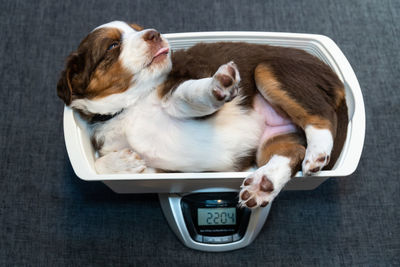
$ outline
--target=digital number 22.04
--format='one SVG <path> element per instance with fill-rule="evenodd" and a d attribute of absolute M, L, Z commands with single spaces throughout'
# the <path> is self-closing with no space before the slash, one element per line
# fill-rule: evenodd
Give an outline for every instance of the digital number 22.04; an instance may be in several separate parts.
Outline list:
<path fill-rule="evenodd" d="M 235 221 L 234 215 L 233 213 L 221 212 L 207 212 L 207 218 L 206 220 L 207 224 L 211 225 L 226 224 L 231 223 L 235 223 L 234 219 Z"/>

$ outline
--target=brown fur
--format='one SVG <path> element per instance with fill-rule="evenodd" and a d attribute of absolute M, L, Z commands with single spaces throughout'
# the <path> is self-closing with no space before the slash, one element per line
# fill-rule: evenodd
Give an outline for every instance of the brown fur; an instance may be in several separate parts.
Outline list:
<path fill-rule="evenodd" d="M 321 128 L 329 129 L 334 137 L 336 133 L 336 114 L 334 110 L 334 106 L 329 101 L 324 101 L 323 97 L 319 97 L 321 102 L 316 106 L 311 108 L 307 108 L 307 101 L 303 102 L 300 102 L 295 98 L 289 95 L 291 89 L 287 87 L 286 83 L 287 81 L 286 76 L 291 76 L 287 74 L 278 81 L 278 80 L 270 67 L 264 63 L 257 66 L 255 72 L 255 78 L 257 86 L 262 95 L 273 105 L 280 108 L 282 110 L 291 118 L 294 123 L 304 129 L 307 125 L 311 125 L 317 128 L 323 129 Z M 321 94 L 318 91 L 314 91 L 313 94 Z M 319 96 L 311 96 L 310 97 L 316 98 Z"/>
<path fill-rule="evenodd" d="M 123 67 L 121 63 L 118 61 L 113 64 L 109 66 L 106 66 L 110 63 L 106 62 L 102 64 L 104 65 L 98 67 L 93 74 L 89 84 L 87 87 L 87 94 L 92 98 L 101 98 L 110 95 L 123 92 L 127 90 L 131 84 L 132 74 Z"/>
<path fill-rule="evenodd" d="M 159 96 L 162 97 L 174 90 L 183 82 L 190 79 L 200 79 L 212 76 L 221 65 L 233 60 L 237 64 L 241 79 L 240 86 L 242 95 L 247 96 L 241 105 L 251 108 L 254 96 L 258 90 L 268 99 L 277 111 L 285 116 L 289 117 L 292 121 L 303 129 L 308 125 L 312 125 L 318 128 L 325 128 L 330 130 L 334 139 L 334 146 L 329 166 L 330 169 L 337 160 L 346 138 L 348 120 L 347 115 L 347 108 L 344 100 L 345 96 L 343 84 L 330 67 L 317 58 L 306 52 L 298 49 L 245 43 L 226 43 L 222 42 L 209 44 L 201 43 L 191 48 L 174 52 L 172 56 L 173 69 L 164 85 L 158 89 Z M 287 145 L 294 148 L 289 150 L 300 156 L 303 150 L 301 146 L 305 141 L 304 135 L 296 142 Z M 277 152 L 282 151 L 281 147 L 282 143 L 274 146 Z M 272 153 L 273 149 L 267 149 L 263 154 Z"/>
<path fill-rule="evenodd" d="M 327 168 L 332 168 L 340 152 L 346 138 L 348 120 L 345 99 L 344 86 L 334 72 L 323 62 L 302 50 L 297 49 L 245 43 L 221 43 L 205 44 L 201 43 L 187 50 L 174 51 L 172 58 L 173 68 L 164 84 L 158 88 L 159 97 L 163 97 L 171 92 L 184 81 L 191 79 L 200 79 L 212 76 L 221 65 L 233 60 L 237 64 L 241 79 L 240 86 L 242 95 L 246 96 L 241 105 L 248 108 L 252 107 L 254 95 L 259 91 L 274 107 L 281 115 L 289 117 L 292 121 L 303 129 L 308 125 L 330 129 L 334 138 L 334 146 L 330 163 Z M 101 98 L 112 94 L 125 92 L 129 87 L 133 76 L 126 71 L 118 60 L 120 49 L 119 45 L 110 50 L 106 50 L 111 44 L 120 42 L 121 34 L 119 29 L 101 28 L 88 35 L 80 44 L 78 50 L 74 52 L 68 57 L 66 67 L 62 74 L 57 86 L 58 95 L 68 105 L 76 98 Z M 261 146 L 258 151 L 258 163 L 265 162 L 274 154 L 291 155 L 294 161 L 293 168 L 302 156 L 305 140 L 303 133 L 295 138 L 291 135 L 273 138 Z M 254 160 L 254 156 L 237 160 L 238 170 L 247 167 Z M 135 24 L 129 25 L 136 30 L 143 30 L 143 28 Z M 89 121 L 92 114 L 86 114 Z"/>
<path fill-rule="evenodd" d="M 299 132 L 300 133 L 294 133 L 276 136 L 268 140 L 263 144 L 259 148 L 257 154 L 257 165 L 260 167 L 264 165 L 271 159 L 273 155 L 279 155 L 287 157 L 291 159 L 290 164 L 292 171 L 292 176 L 299 171 L 303 160 L 305 155 L 306 147 L 305 138 L 303 134 Z"/>
<path fill-rule="evenodd" d="M 336 136 L 334 140 L 334 145 L 331 154 L 331 159 L 329 163 L 324 169 L 332 169 L 333 167 L 340 155 L 343 147 L 346 140 L 348 123 L 348 110 L 346 102 L 344 98 L 343 98 L 339 104 L 336 110 L 337 117 L 337 121 Z"/>
<path fill-rule="evenodd" d="M 110 50 L 106 49 L 113 43 L 119 43 L 121 37 L 121 33 L 118 29 L 108 28 L 102 28 L 96 30 L 87 36 L 80 44 L 77 51 L 74 52 L 67 58 L 66 69 L 62 72 L 61 77 L 57 85 L 57 92 L 59 97 L 62 98 L 67 105 L 71 103 L 73 99 L 82 98 L 89 98 L 102 97 L 119 92 L 122 92 L 128 88 L 131 76 L 127 71 L 126 72 L 118 61 L 120 50 L 118 45 L 114 48 Z"/>
<path fill-rule="evenodd" d="M 139 25 L 134 23 L 130 23 L 129 26 L 133 28 L 133 29 L 137 31 L 141 31 L 145 29 L 143 27 Z"/>

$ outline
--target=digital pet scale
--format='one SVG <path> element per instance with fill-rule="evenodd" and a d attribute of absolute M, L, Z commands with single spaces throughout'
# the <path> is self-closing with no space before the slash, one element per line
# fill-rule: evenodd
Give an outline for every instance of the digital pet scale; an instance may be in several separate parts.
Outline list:
<path fill-rule="evenodd" d="M 96 173 L 94 166 L 95 154 L 86 125 L 80 120 L 78 115 L 69 107 L 64 108 L 64 133 L 67 151 L 73 168 L 77 176 L 86 181 L 101 181 L 117 193 L 158 193 L 163 213 L 171 228 L 182 242 L 187 246 L 194 249 L 206 251 L 225 251 L 237 249 L 247 246 L 254 240 L 266 221 L 272 203 L 263 208 L 251 209 L 238 207 L 238 191 L 244 179 L 250 172 L 176 173 L 136 174 L 118 174 L 106 175 Z M 349 114 L 349 121 L 347 138 L 340 156 L 332 170 L 322 171 L 311 177 L 302 177 L 301 171 L 285 186 L 284 190 L 313 190 L 329 177 L 348 176 L 354 172 L 358 164 L 363 147 L 365 132 L 365 112 L 362 94 L 356 77 L 352 68 L 344 55 L 336 44 L 326 36 L 309 34 L 258 32 L 202 32 L 198 33 L 173 33 L 164 35 L 169 41 L 172 49 L 178 49 L 187 48 L 199 42 L 237 41 L 272 45 L 287 46 L 302 49 L 316 56 L 328 64 L 345 84 L 346 98 Z"/>
<path fill-rule="evenodd" d="M 246 246 L 252 242 L 258 234 L 267 218 L 272 203 L 263 208 L 251 209 L 238 207 L 238 192 L 230 190 L 218 188 L 214 188 L 194 193 L 184 194 L 159 194 L 160 203 L 165 216 L 171 228 L 182 242 L 188 247 L 198 250 L 217 252 L 238 249 Z"/>

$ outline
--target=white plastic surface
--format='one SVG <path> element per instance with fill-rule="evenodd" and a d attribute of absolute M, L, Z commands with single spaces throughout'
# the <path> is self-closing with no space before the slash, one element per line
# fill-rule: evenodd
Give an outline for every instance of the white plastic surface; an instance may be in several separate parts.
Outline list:
<path fill-rule="evenodd" d="M 365 113 L 362 93 L 357 79 L 352 68 L 344 55 L 338 47 L 330 38 L 321 35 L 305 34 L 258 32 L 202 32 L 198 33 L 177 33 L 164 35 L 169 41 L 172 49 L 178 49 L 187 48 L 199 42 L 237 41 L 293 47 L 302 49 L 318 57 L 332 67 L 344 83 L 346 91 L 346 99 L 349 110 L 349 121 L 347 138 L 341 154 L 334 168 L 328 171 L 322 171 L 317 175 L 310 177 L 303 177 L 301 172 L 297 173 L 296 177 L 286 186 L 285 190 L 309 190 L 316 187 L 329 177 L 348 176 L 356 170 L 362 151 L 365 134 Z M 91 145 L 90 138 L 84 124 L 71 108 L 65 106 L 64 113 L 64 131 L 66 146 L 73 169 L 78 177 L 87 181 L 102 181 L 117 193 L 171 193 L 188 192 L 213 187 L 221 187 L 237 189 L 249 172 L 176 173 L 146 174 L 97 174 L 94 168 L 95 153 Z"/>

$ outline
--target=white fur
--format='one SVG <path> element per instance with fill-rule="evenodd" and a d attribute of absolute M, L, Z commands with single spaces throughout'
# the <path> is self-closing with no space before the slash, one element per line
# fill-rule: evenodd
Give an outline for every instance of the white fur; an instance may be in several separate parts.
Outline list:
<path fill-rule="evenodd" d="M 257 205 L 252 208 L 260 206 L 264 202 L 271 202 L 275 198 L 285 185 L 290 179 L 291 175 L 290 158 L 283 156 L 278 155 L 274 155 L 268 162 L 267 164 L 257 170 L 245 179 L 253 179 L 252 183 L 246 186 L 242 185 L 242 189 L 239 196 L 242 196 L 242 192 L 247 191 L 250 193 L 250 197 L 245 201 L 240 198 L 240 203 L 243 207 L 246 201 L 252 198 L 256 201 Z M 270 192 L 265 192 L 260 190 L 260 184 L 264 175 L 272 182 L 273 186 L 273 190 Z"/>
<path fill-rule="evenodd" d="M 235 169 L 235 161 L 242 156 L 247 156 L 251 149 L 257 146 L 260 137 L 262 133 L 262 125 L 258 119 L 258 115 L 254 112 L 241 110 L 237 104 L 238 99 L 227 104 L 218 112 L 218 116 L 200 120 L 176 118 L 165 112 L 155 93 L 129 109 L 126 124 L 126 136 L 131 147 L 142 156 L 148 165 L 156 168 L 183 171 L 231 171 Z"/>
<path fill-rule="evenodd" d="M 145 162 L 134 152 L 127 148 L 121 150 L 109 153 L 97 159 L 95 163 L 96 170 L 100 173 L 138 173 L 143 172 L 146 168 Z"/>
<path fill-rule="evenodd" d="M 88 99 L 86 98 L 73 100 L 70 107 L 76 108 L 82 110 L 86 110 L 94 114 L 114 114 L 118 112 L 122 109 L 124 109 L 133 105 L 145 97 L 150 93 L 155 90 L 156 86 L 162 83 L 165 78 L 165 75 L 159 75 L 157 78 L 155 75 L 149 74 L 148 75 L 144 70 L 141 75 L 143 81 L 139 81 L 123 93 L 117 94 L 113 94 L 102 98 L 96 99 Z"/>
<path fill-rule="evenodd" d="M 159 70 L 155 71 L 151 67 L 147 68 L 148 64 L 153 60 L 152 55 L 150 52 L 148 43 L 143 40 L 143 35 L 152 29 L 134 33 L 130 34 L 123 34 L 122 50 L 120 56 L 123 64 L 131 73 L 143 75 L 143 70 L 146 74 L 144 75 L 154 75 L 158 76 L 160 74 Z M 144 77 L 140 76 L 135 78 L 136 81 L 148 80 L 154 77 Z M 169 67 L 168 72 L 172 65 L 169 59 L 165 61 L 165 67 Z M 169 46 L 167 41 L 163 37 L 163 46 L 165 47 Z M 171 53 L 169 53 L 168 56 L 169 58 Z"/>
<path fill-rule="evenodd" d="M 139 100 L 147 95 L 165 80 L 166 76 L 172 68 L 169 52 L 167 60 L 154 66 L 148 66 L 154 57 L 151 54 L 149 44 L 141 37 L 149 30 L 138 32 L 124 22 L 118 21 L 114 21 L 100 26 L 95 29 L 114 27 L 119 29 L 122 34 L 122 38 L 121 43 L 122 47 L 119 59 L 124 67 L 128 69 L 133 75 L 132 86 L 124 93 L 110 95 L 99 99 L 77 99 L 72 101 L 71 107 L 97 114 L 113 114 L 136 103 Z M 169 46 L 168 42 L 162 37 L 164 47 Z"/>
<path fill-rule="evenodd" d="M 223 107 L 216 116 L 209 119 L 197 120 L 176 118 L 166 113 L 155 91 L 147 97 L 112 120 L 99 126 L 96 132 L 97 139 L 105 142 L 99 154 L 105 155 L 128 147 L 139 154 L 148 166 L 155 168 L 184 171 L 231 171 L 235 169 L 235 162 L 238 157 L 247 156 L 251 149 L 257 146 L 263 129 L 262 121 L 256 112 L 241 110 L 238 105 L 239 99 L 235 99 Z M 98 167 L 98 172 L 103 173 Z"/>
<path fill-rule="evenodd" d="M 147 43 L 142 38 L 146 31 L 138 32 L 128 29 L 126 24 L 119 22 L 112 22 L 99 27 L 118 27 L 123 33 L 120 59 L 122 63 L 134 76 L 131 87 L 123 93 L 111 95 L 100 99 L 82 99 L 73 101 L 72 107 L 83 109 L 92 113 L 113 114 L 124 108 L 124 112 L 108 122 L 96 125 L 94 135 L 98 142 L 104 144 L 99 152 L 100 157 L 96 163 L 96 168 L 99 173 L 122 172 L 128 169 L 133 170 L 138 167 L 136 161 L 128 160 L 127 153 L 122 151 L 133 150 L 143 159 L 147 166 L 163 169 L 182 171 L 233 171 L 238 158 L 247 156 L 258 144 L 264 125 L 258 113 L 252 110 L 242 110 L 239 105 L 241 98 L 236 98 L 231 102 L 224 105 L 225 101 L 216 101 L 212 91 L 216 86 L 220 86 L 215 78 L 209 78 L 193 81 L 188 81 L 179 86 L 168 98 L 161 100 L 157 94 L 156 87 L 163 82 L 171 67 L 170 52 L 167 59 L 153 67 L 148 65 L 152 60 Z M 221 108 L 217 115 L 203 120 L 194 120 L 193 117 L 208 115 Z M 216 72 L 222 74 L 229 72 L 226 67 L 222 67 Z M 236 70 L 235 84 L 241 80 L 239 74 Z M 164 39 L 164 46 L 168 44 Z M 114 163 L 116 168 L 110 167 Z M 234 63 L 229 63 L 235 68 Z"/>
<path fill-rule="evenodd" d="M 330 130 L 326 129 L 319 129 L 311 125 L 307 125 L 305 128 L 305 132 L 307 141 L 307 147 L 305 156 L 304 160 L 302 164 L 303 174 L 307 175 L 311 174 L 309 170 L 316 168 L 321 168 L 328 164 L 328 157 L 330 156 L 333 146 L 333 138 Z M 325 156 L 325 162 L 319 162 L 318 159 Z"/>
<path fill-rule="evenodd" d="M 162 104 L 164 110 L 170 115 L 177 118 L 189 118 L 205 116 L 213 113 L 226 103 L 224 100 L 218 100 L 213 94 L 213 90 L 220 90 L 223 95 L 224 93 L 226 98 L 230 98 L 232 93 L 237 93 L 237 86 L 240 81 L 240 76 L 236 66 L 233 62 L 230 62 L 219 67 L 219 68 L 213 77 L 186 81 L 181 84 L 170 94 L 165 97 Z M 232 85 L 226 88 L 222 85 L 218 76 L 222 75 L 230 77 L 230 73 L 228 68 L 233 68 L 235 71 L 235 77 L 232 77 Z"/>
<path fill-rule="evenodd" d="M 213 78 L 205 78 L 197 80 L 188 80 L 183 83 L 174 91 L 172 95 L 168 95 L 163 101 L 162 105 L 166 112 L 172 116 L 179 118 L 186 118 L 203 116 L 211 114 L 215 112 L 218 108 L 212 105 L 215 98 L 212 94 L 211 87 L 212 89 Z"/>
<path fill-rule="evenodd" d="M 119 29 L 125 33 L 137 32 L 135 30 L 126 23 L 122 21 L 113 21 L 99 26 L 92 30 L 94 31 L 98 29 L 105 28 L 115 28 Z"/>
<path fill-rule="evenodd" d="M 158 97 L 156 89 L 165 79 L 171 68 L 170 53 L 165 61 L 149 65 L 153 61 L 148 43 L 142 38 L 146 31 L 137 32 L 122 22 L 113 22 L 97 27 L 116 27 L 122 31 L 122 48 L 119 58 L 122 64 L 133 76 L 130 88 L 125 92 L 98 99 L 86 99 L 74 100 L 70 106 L 93 113 L 112 114 L 124 109 L 121 114 L 109 121 L 94 126 L 94 135 L 97 141 L 102 144 L 96 164 L 96 168 L 99 173 L 141 172 L 148 167 L 188 172 L 193 171 L 234 171 L 237 158 L 249 156 L 258 145 L 265 127 L 263 116 L 254 110 L 242 109 L 239 104 L 241 100 L 239 96 L 228 103 L 216 100 L 212 92 L 217 87 L 221 89 L 216 77 L 184 82 L 173 93 L 163 100 Z M 274 156 L 269 163 L 254 174 L 257 178 L 263 173 L 269 176 L 276 190 L 264 199 L 271 200 L 280 190 L 290 177 L 290 169 L 287 157 Z M 229 74 L 228 65 L 235 68 L 234 63 L 230 62 L 219 69 L 216 73 Z M 218 113 L 213 116 L 201 119 L 192 118 L 211 114 L 219 109 Z M 236 91 L 230 89 L 222 92 L 228 96 L 233 96 Z M 237 70 L 234 84 L 231 89 L 241 80 Z M 163 39 L 164 47 L 169 44 Z"/>

